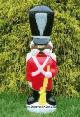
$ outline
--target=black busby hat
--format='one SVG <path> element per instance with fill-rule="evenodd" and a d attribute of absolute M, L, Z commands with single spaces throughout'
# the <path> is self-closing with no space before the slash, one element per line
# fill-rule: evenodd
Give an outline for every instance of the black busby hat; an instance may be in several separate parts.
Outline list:
<path fill-rule="evenodd" d="M 36 44 L 46 44 L 50 41 L 50 37 L 52 29 L 54 14 L 53 12 L 49 7 L 45 6 L 41 5 L 43 6 L 36 6 L 29 11 L 29 17 L 31 32 L 32 32 L 33 42 Z"/>

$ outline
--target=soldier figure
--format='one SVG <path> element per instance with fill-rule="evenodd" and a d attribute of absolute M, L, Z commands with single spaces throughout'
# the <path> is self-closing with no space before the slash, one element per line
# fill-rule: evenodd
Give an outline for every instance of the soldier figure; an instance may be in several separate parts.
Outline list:
<path fill-rule="evenodd" d="M 49 7 L 45 6 L 37 6 L 33 8 L 32 8 L 29 13 L 29 18 L 30 24 L 32 35 L 32 40 L 30 44 L 30 47 L 31 51 L 27 54 L 26 61 L 26 79 L 28 82 L 33 91 L 33 95 L 28 97 L 27 102 L 28 107 L 30 105 L 38 104 L 40 97 L 41 94 L 40 91 L 46 92 L 43 94 L 47 96 L 45 98 L 47 104 L 50 105 L 54 107 L 56 107 L 56 101 L 53 97 L 52 92 L 52 77 L 53 79 L 57 72 L 56 56 L 55 53 L 52 53 L 53 45 L 50 39 L 50 37 L 52 29 L 53 21 L 54 17 L 54 13 L 53 12 Z M 39 113 L 40 112 L 39 110 L 41 109 L 38 109 Z M 44 99 L 40 99 L 43 100 L 45 100 Z M 43 108 L 42 110 L 44 111 Z M 44 87 L 43 85 L 44 83 Z M 46 105 L 45 103 L 44 105 Z M 35 110 L 34 108 L 33 110 Z M 39 104 L 40 106 L 40 103 Z M 43 103 L 42 104 L 43 106 Z"/>

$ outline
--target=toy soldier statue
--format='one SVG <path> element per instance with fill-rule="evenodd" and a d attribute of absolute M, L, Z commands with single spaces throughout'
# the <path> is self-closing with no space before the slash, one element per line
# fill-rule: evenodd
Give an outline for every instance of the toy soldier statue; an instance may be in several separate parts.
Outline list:
<path fill-rule="evenodd" d="M 33 93 L 32 95 L 28 97 L 27 102 L 27 109 L 32 112 L 53 112 L 56 108 L 56 102 L 52 94 L 52 79 L 56 74 L 57 72 L 56 57 L 55 53 L 52 53 L 53 46 L 51 42 L 50 37 L 52 29 L 54 14 L 52 10 L 49 7 L 45 6 L 37 6 L 33 8 L 32 8 L 29 13 L 29 18 L 32 35 L 32 40 L 30 44 L 30 47 L 31 51 L 27 54 L 26 61 L 26 79 L 28 82 L 28 83 L 32 89 Z"/>

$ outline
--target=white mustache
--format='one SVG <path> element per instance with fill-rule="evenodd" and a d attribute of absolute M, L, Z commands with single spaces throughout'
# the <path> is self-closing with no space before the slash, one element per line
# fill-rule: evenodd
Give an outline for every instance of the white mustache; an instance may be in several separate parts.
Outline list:
<path fill-rule="evenodd" d="M 43 49 L 45 50 L 41 51 L 37 49 L 32 49 L 30 53 L 34 56 L 35 56 L 41 52 L 47 55 L 48 56 L 50 56 L 52 54 L 52 50 L 48 49 Z"/>

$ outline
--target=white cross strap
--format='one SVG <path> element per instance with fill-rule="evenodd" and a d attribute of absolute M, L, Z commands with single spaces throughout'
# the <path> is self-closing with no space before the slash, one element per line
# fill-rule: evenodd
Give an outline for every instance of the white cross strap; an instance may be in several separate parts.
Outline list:
<path fill-rule="evenodd" d="M 44 76 L 46 72 L 43 70 L 48 61 L 50 57 L 48 55 L 47 57 L 43 64 L 41 66 L 39 63 L 36 57 L 34 56 L 32 56 L 33 60 L 35 63 L 38 69 L 37 71 L 33 72 L 32 71 L 32 76 L 35 76 L 39 74 L 40 73 L 42 73 Z"/>

